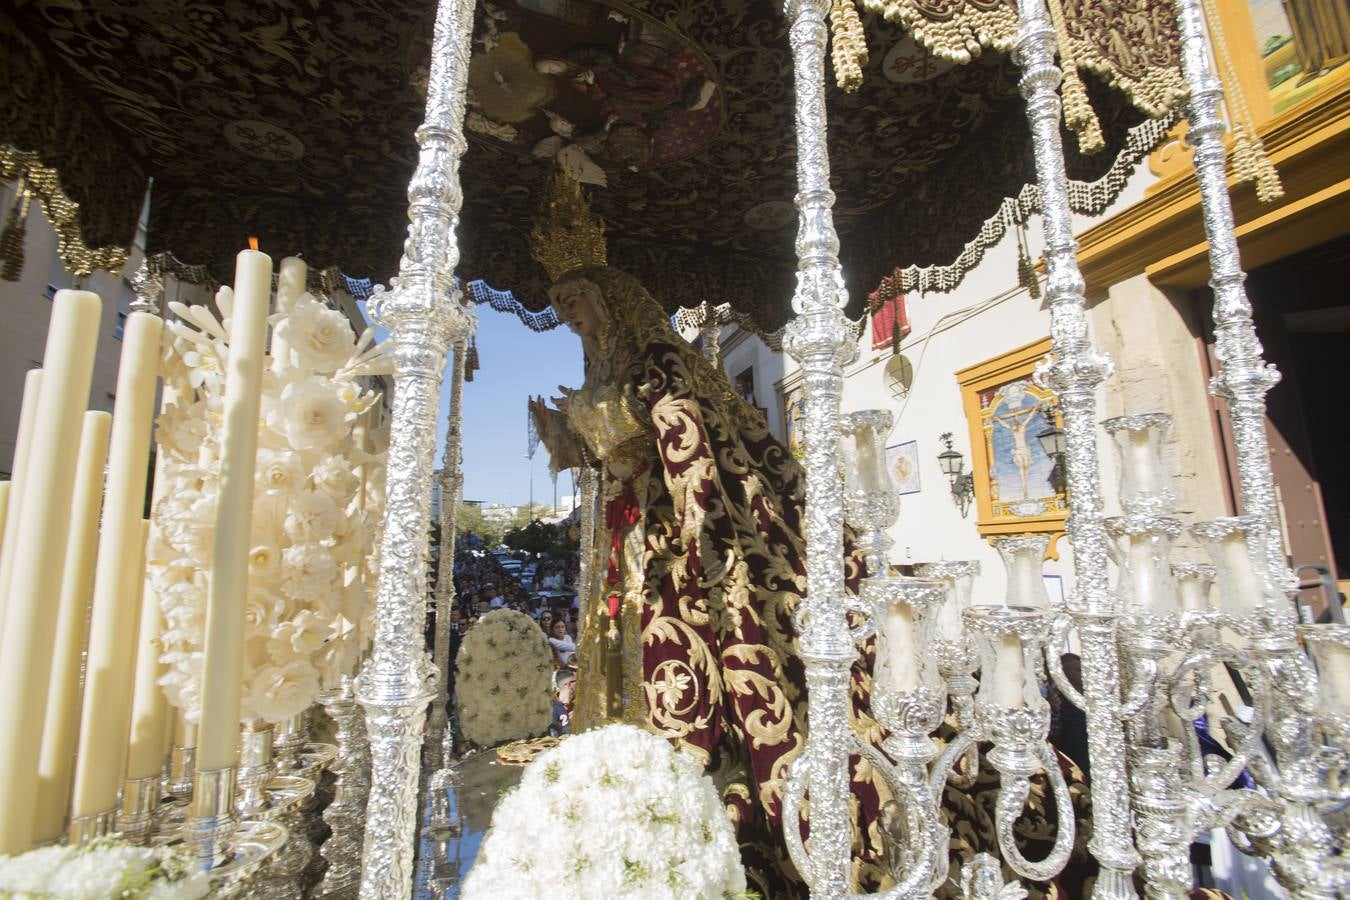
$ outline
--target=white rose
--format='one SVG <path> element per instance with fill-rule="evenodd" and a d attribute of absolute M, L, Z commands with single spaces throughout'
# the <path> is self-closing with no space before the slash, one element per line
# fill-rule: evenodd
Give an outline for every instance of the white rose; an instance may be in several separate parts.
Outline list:
<path fill-rule="evenodd" d="M 317 542 L 333 537 L 338 527 L 339 511 L 331 496 L 322 491 L 306 490 L 292 496 L 284 525 L 287 536 L 297 543 Z"/>
<path fill-rule="evenodd" d="M 305 380 L 288 384 L 283 390 L 279 403 L 270 415 L 268 425 L 286 436 L 291 446 L 298 450 L 326 448 L 347 430 L 349 410 L 331 386 L 314 380 Z"/>
<path fill-rule="evenodd" d="M 354 494 L 359 485 L 352 463 L 344 457 L 336 455 L 327 455 L 315 467 L 312 474 L 316 487 L 328 493 L 338 502 L 345 504 Z"/>
<path fill-rule="evenodd" d="M 259 487 L 270 494 L 287 493 L 297 490 L 302 486 L 304 477 L 299 454 L 292 451 L 260 449 L 257 456 L 255 480 Z"/>
<path fill-rule="evenodd" d="M 274 317 L 277 335 L 294 351 L 302 366 L 323 373 L 332 373 L 353 356 L 355 337 L 346 316 L 325 306 L 307 294 L 302 295 L 290 311 Z"/>
<path fill-rule="evenodd" d="M 269 580 L 279 575 L 282 551 L 274 544 L 257 544 L 250 549 L 248 559 L 250 574 L 258 579 Z"/>
<path fill-rule="evenodd" d="M 255 717 L 271 723 L 277 723 L 300 713 L 310 706 L 317 697 L 319 689 L 317 671 L 306 661 L 296 660 L 282 665 L 262 667 L 252 678 L 248 687 L 245 706 Z"/>
<path fill-rule="evenodd" d="M 186 458 L 195 458 L 199 447 L 209 435 L 210 431 L 205 402 L 187 403 L 181 399 L 166 406 L 157 418 L 156 439 L 161 446 Z"/>
<path fill-rule="evenodd" d="M 307 658 L 319 650 L 327 639 L 330 631 L 327 619 L 310 610 L 303 610 L 290 620 L 279 623 L 273 631 L 273 635 L 268 644 L 268 651 L 274 660 L 280 664 L 287 663 L 297 658 Z"/>
<path fill-rule="evenodd" d="M 251 586 L 245 603 L 244 616 L 246 633 L 269 632 L 273 629 L 284 606 L 283 599 L 261 587 Z"/>
<path fill-rule="evenodd" d="M 312 543 L 292 546 L 283 551 L 283 570 L 282 591 L 291 598 L 304 603 L 331 602 L 328 598 L 336 592 L 339 569 L 331 553 L 321 545 Z"/>
<path fill-rule="evenodd" d="M 215 529 L 216 497 L 199 494 L 183 496 L 180 502 L 168 507 L 157 523 L 164 540 L 168 545 L 181 554 L 200 560 L 209 559 Z"/>

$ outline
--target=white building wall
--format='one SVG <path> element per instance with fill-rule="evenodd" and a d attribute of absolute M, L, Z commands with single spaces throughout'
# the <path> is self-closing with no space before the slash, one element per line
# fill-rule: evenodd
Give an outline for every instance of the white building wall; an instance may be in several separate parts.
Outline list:
<path fill-rule="evenodd" d="M 952 293 L 906 297 L 911 331 L 900 347 L 914 367 L 913 385 L 903 401 L 894 400 L 886 384 L 884 368 L 892 354 L 890 348 L 872 351 L 870 326 L 859 336 L 859 360 L 847 369 L 842 408 L 846 411 L 869 408 L 888 408 L 896 419 L 887 446 L 916 439 L 920 466 L 920 492 L 902 496 L 900 520 L 890 533 L 896 542 L 890 557 L 895 565 L 943 559 L 977 559 L 983 568 L 975 589 L 976 603 L 998 603 L 1005 597 L 1006 579 L 998 554 L 976 528 L 977 510 L 974 502 L 964 519 L 952 498 L 948 479 L 941 471 L 937 456 L 943 448 L 937 436 L 950 431 L 969 471 L 972 457 L 961 392 L 954 373 L 1048 336 L 1050 319 L 1043 300 L 1034 300 L 1017 285 L 1017 244 L 1011 232 Z M 796 363 L 784 354 L 771 351 L 760 339 L 732 327 L 723 328 L 723 366 L 731 379 L 747 368 L 754 369 L 757 404 L 766 408 L 770 427 L 781 439 L 785 436 L 783 397 L 801 379 Z M 1066 597 L 1073 591 L 1072 549 L 1066 538 L 1058 542 L 1059 560 L 1047 560 L 1044 574 L 1060 576 Z M 1112 310 L 1088 317 L 1094 343 L 1113 354 L 1120 353 L 1121 340 L 1101 340 L 1095 329 L 1110 326 L 1113 315 L 1133 315 L 1129 304 L 1119 304 Z M 1107 437 L 1098 433 L 1103 489 L 1113 512 L 1117 469 Z M 1133 178 L 1108 216 L 1139 200 L 1153 176 L 1142 168 Z M 1100 418 L 1163 407 L 1123 408 L 1119 397 L 1107 406 L 1105 388 L 1098 396 Z M 1032 258 L 1038 258 L 1042 247 L 1040 219 L 1034 217 L 1027 228 Z M 1075 224 L 1078 232 L 1099 220 L 1079 217 Z M 1193 388 L 1195 379 L 1173 378 L 1185 388 Z M 1166 399 L 1156 392 L 1147 392 L 1141 398 Z"/>

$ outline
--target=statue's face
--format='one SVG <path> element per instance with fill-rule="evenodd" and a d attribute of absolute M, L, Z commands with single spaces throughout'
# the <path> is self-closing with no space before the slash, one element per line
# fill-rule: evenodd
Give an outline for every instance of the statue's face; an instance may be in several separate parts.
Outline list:
<path fill-rule="evenodd" d="M 597 335 L 602 323 L 600 311 L 603 307 L 602 291 L 595 283 L 583 278 L 575 278 L 555 286 L 549 291 L 550 300 L 561 318 L 573 332 L 583 337 L 593 337 Z"/>

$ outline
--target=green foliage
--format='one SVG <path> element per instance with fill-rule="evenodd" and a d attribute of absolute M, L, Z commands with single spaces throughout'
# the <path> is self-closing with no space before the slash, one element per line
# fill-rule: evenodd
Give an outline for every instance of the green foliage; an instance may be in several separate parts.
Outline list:
<path fill-rule="evenodd" d="M 503 544 L 513 550 L 546 554 L 554 558 L 564 558 L 577 552 L 580 542 L 570 534 L 571 526 L 566 522 L 551 524 L 535 520 L 523 526 L 514 528 L 506 532 L 502 539 Z"/>

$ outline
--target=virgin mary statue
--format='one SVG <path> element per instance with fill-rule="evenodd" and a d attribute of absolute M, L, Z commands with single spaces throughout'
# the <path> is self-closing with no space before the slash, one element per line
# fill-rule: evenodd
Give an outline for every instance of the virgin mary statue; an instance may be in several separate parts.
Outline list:
<path fill-rule="evenodd" d="M 726 378 L 673 330 L 667 315 L 635 278 L 608 265 L 603 225 L 588 212 L 577 184 L 561 177 L 551 183 L 545 211 L 531 235 L 533 253 L 553 282 L 549 297 L 559 316 L 582 340 L 587 364 L 584 385 L 554 400 L 556 409 L 534 401 L 531 411 L 555 466 L 598 465 L 602 514 L 598 523 L 595 590 L 583 603 L 574 725 L 578 730 L 621 719 L 651 729 L 703 764 L 718 786 L 737 831 L 749 882 L 765 898 L 805 896 L 806 890 L 788 858 L 782 837 L 781 792 L 788 765 L 803 747 L 807 700 L 792 614 L 805 593 L 803 520 L 805 477 L 802 468 L 770 433 L 763 416 L 738 396 Z M 860 884 L 886 883 L 879 819 L 885 788 L 855 758 L 853 773 L 857 874 Z M 869 679 L 862 659 L 854 671 L 855 728 L 879 743 L 882 731 L 865 712 Z M 845 572 L 855 589 L 861 565 L 852 556 Z"/>

